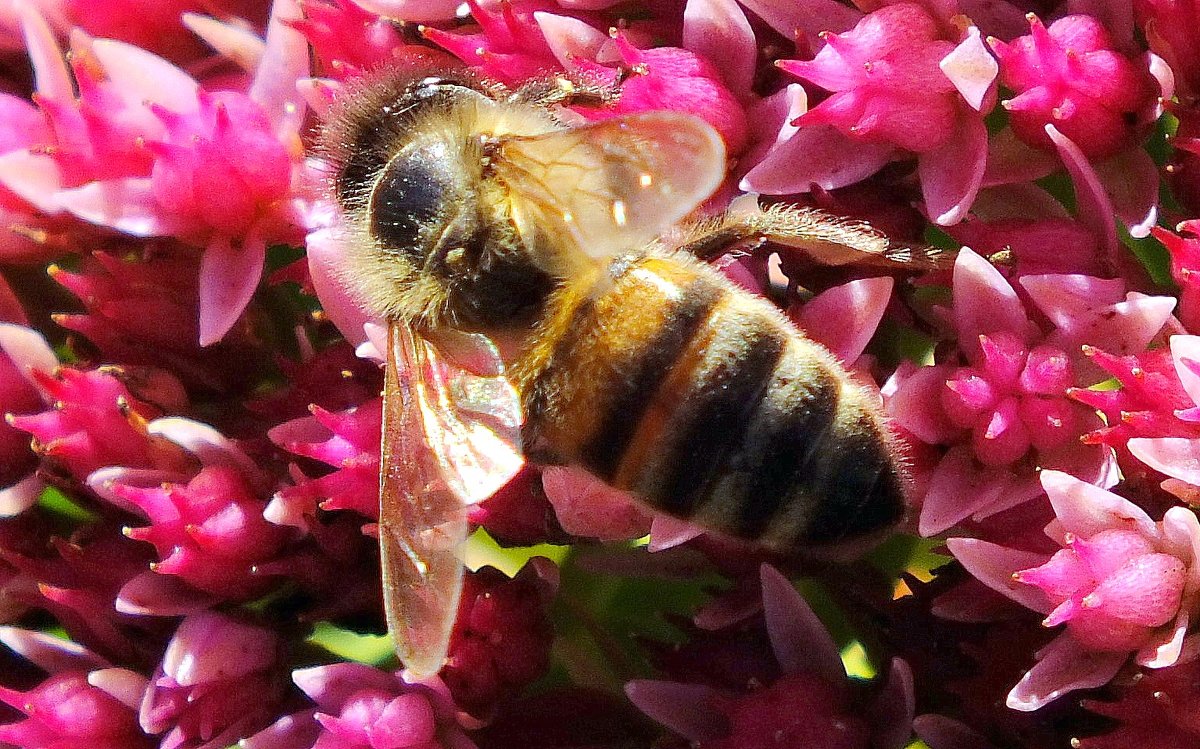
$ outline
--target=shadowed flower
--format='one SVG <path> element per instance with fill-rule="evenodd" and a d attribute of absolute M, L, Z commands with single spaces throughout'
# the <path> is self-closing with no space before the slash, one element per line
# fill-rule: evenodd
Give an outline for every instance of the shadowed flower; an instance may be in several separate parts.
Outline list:
<path fill-rule="evenodd" d="M 1200 221 L 1184 221 L 1177 228 L 1178 234 L 1161 227 L 1155 227 L 1150 231 L 1154 237 L 1163 243 L 1170 255 L 1172 276 L 1180 288 L 1178 317 L 1186 329 L 1200 334 Z"/>
<path fill-rule="evenodd" d="M 1200 704 L 1200 660 L 1193 659 L 1167 668 L 1139 672 L 1120 687 L 1117 699 L 1109 701 L 1085 700 L 1083 704 L 1089 710 L 1119 722 L 1117 727 L 1100 735 L 1078 739 L 1077 746 L 1081 749 L 1125 749 L 1136 746 L 1153 747 L 1157 749 L 1188 749 L 1200 743 L 1200 723 L 1198 719 Z"/>
<path fill-rule="evenodd" d="M 286 716 L 268 728 L 240 743 L 246 749 L 386 749 L 408 747 L 427 749 L 476 749 L 459 724 L 454 706 L 444 685 L 435 677 L 423 682 L 409 682 L 401 675 L 383 671 L 358 663 L 339 663 L 297 670 L 293 674 L 294 683 L 316 704 L 316 709 Z"/>
<path fill-rule="evenodd" d="M 551 561 L 542 557 L 534 557 L 511 579 L 497 569 L 485 567 L 466 577 L 456 625 L 450 644 L 447 664 L 441 673 L 456 704 L 477 717 L 488 716 L 499 701 L 510 699 L 528 685 L 543 675 L 550 665 L 550 650 L 553 634 L 548 617 L 548 607 L 557 589 L 558 571 Z"/>
<path fill-rule="evenodd" d="M 1133 7 L 1150 48 L 1164 59 L 1171 69 L 1181 97 L 1184 101 L 1193 100 L 1200 95 L 1200 9 L 1194 0 L 1134 0 Z"/>
<path fill-rule="evenodd" d="M 224 614 L 204 612 L 188 617 L 182 622 L 168 646 L 140 705 L 139 720 L 142 729 L 150 734 L 163 734 L 159 749 L 180 749 L 196 747 L 215 749 L 227 746 L 268 724 L 281 704 L 285 685 L 280 658 L 280 641 L 274 631 L 247 624 Z"/>
<path fill-rule="evenodd" d="M 1172 507 L 1158 523 L 1130 501 L 1058 471 L 1043 471 L 1040 478 L 1057 517 L 1046 528 L 1046 534 L 1063 548 L 1048 559 L 1041 554 L 1004 548 L 979 539 L 954 538 L 947 542 L 952 553 L 972 574 L 993 589 L 1045 615 L 1044 626 L 1066 625 L 1065 632 L 1037 654 L 1038 662 L 1008 695 L 1008 706 L 1020 710 L 1035 710 L 1069 691 L 1106 684 L 1134 651 L 1139 664 L 1159 669 L 1176 663 L 1183 651 L 1192 613 L 1200 598 L 1200 522 L 1191 510 Z"/>
<path fill-rule="evenodd" d="M 884 687 L 870 699 L 856 694 L 847 680 L 838 650 L 828 633 L 790 582 L 773 568 L 764 565 L 761 570 L 763 606 L 770 643 L 780 666 L 780 676 L 769 685 L 753 683 L 744 694 L 721 691 L 707 685 L 635 680 L 625 687 L 630 698 L 643 712 L 686 738 L 700 749 L 735 749 L 739 747 L 803 746 L 815 749 L 899 749 L 909 742 L 913 709 L 911 675 L 903 661 L 893 660 Z"/>

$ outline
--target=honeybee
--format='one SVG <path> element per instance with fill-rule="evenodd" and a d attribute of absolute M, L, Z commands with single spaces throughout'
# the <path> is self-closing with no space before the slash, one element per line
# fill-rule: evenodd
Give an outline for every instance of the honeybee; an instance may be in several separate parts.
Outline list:
<path fill-rule="evenodd" d="M 864 262 L 919 270 L 946 264 L 936 250 L 896 245 L 868 226 L 807 209 L 779 207 L 704 220 L 686 219 L 726 178 L 726 154 L 720 135 L 701 118 L 677 112 L 647 112 L 570 127 L 560 115 L 562 105 L 605 98 L 606 91 L 564 79 L 537 80 L 514 91 L 456 69 L 431 68 L 372 75 L 345 95 L 322 132 L 329 191 L 343 212 L 345 256 L 340 280 L 388 324 L 382 446 L 380 536 L 388 622 L 401 659 L 414 674 L 435 674 L 444 662 L 464 572 L 456 550 L 468 533 L 464 507 L 489 496 L 519 469 L 525 456 L 549 463 L 576 464 L 659 511 L 781 551 L 868 537 L 892 526 L 904 515 L 905 476 L 874 394 L 855 383 L 831 353 L 802 334 L 769 302 L 737 288 L 702 260 L 737 245 L 768 242 L 800 248 L 821 264 Z"/>

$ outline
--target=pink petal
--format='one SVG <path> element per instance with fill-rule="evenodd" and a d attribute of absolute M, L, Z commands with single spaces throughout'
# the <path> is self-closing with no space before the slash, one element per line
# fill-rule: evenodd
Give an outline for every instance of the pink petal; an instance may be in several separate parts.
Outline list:
<path fill-rule="evenodd" d="M 728 733 L 729 727 L 723 715 L 713 707 L 718 695 L 712 688 L 702 685 L 643 680 L 633 680 L 626 684 L 625 691 L 630 700 L 643 712 L 651 718 L 693 742 L 715 739 Z"/>
<path fill-rule="evenodd" d="M 1174 622 L 1157 641 L 1152 641 L 1140 649 L 1136 656 L 1136 663 L 1151 668 L 1163 668 L 1171 666 L 1179 662 L 1184 648 L 1189 622 L 1189 612 L 1184 608 L 1179 613 Z"/>
<path fill-rule="evenodd" d="M 982 184 L 987 156 L 987 130 L 981 118 L 960 115 L 958 124 L 946 141 L 935 149 L 919 154 L 918 169 L 926 211 L 936 224 L 946 226 L 962 221 Z"/>
<path fill-rule="evenodd" d="M 1041 566 L 1046 560 L 1046 554 L 1007 548 L 981 539 L 963 538 L 949 538 L 946 543 L 949 550 L 971 575 L 987 586 L 1028 608 L 1043 614 L 1048 613 L 1053 607 L 1042 590 L 1034 586 L 1018 582 L 1013 578 L 1016 572 Z"/>
<path fill-rule="evenodd" d="M 35 505 L 45 486 L 44 482 L 35 475 L 29 475 L 12 485 L 0 488 L 0 518 L 16 516 Z"/>
<path fill-rule="evenodd" d="M 222 56 L 230 60 L 244 71 L 252 71 L 257 67 L 262 59 L 266 47 L 264 41 L 250 29 L 235 23 L 227 23 L 199 13 L 187 12 L 182 14 L 181 20 L 184 25 Z"/>
<path fill-rule="evenodd" d="M 1013 709 L 1027 712 L 1039 709 L 1065 693 L 1079 689 L 1101 686 L 1113 678 L 1127 659 L 1129 654 L 1122 652 L 1099 652 L 1082 649 L 1067 633 L 1058 637 L 1039 653 L 1039 661 L 1010 692 L 1007 699 L 1007 706 Z"/>
<path fill-rule="evenodd" d="M 863 16 L 862 12 L 834 0 L 742 0 L 742 4 L 787 39 L 795 39 L 799 34 L 805 38 L 810 49 L 817 50 L 824 45 L 819 35 L 823 32 L 841 33 L 852 29 Z"/>
<path fill-rule="evenodd" d="M 1075 190 L 1079 220 L 1098 238 L 1107 268 L 1115 272 L 1118 267 L 1117 255 L 1119 248 L 1113 220 L 1114 208 L 1103 188 L 1099 177 L 1086 157 L 1075 143 L 1061 133 L 1052 125 L 1047 124 L 1045 129 L 1058 151 L 1059 156 L 1071 177 Z"/>
<path fill-rule="evenodd" d="M 1023 276 L 1018 280 L 1034 303 L 1050 320 L 1055 326 L 1061 328 L 1070 326 L 1075 319 L 1088 314 L 1100 307 L 1117 303 L 1124 299 L 1126 286 L 1124 279 L 1104 279 L 1081 275 L 1048 274 Z"/>
<path fill-rule="evenodd" d="M 305 36 L 285 22 L 303 18 L 303 14 L 296 0 L 274 0 L 265 41 L 265 48 L 248 93 L 251 98 L 262 106 L 279 135 L 297 133 L 304 118 L 304 101 L 296 88 L 297 81 L 310 75 L 309 46 Z"/>
<path fill-rule="evenodd" d="M 1071 218 L 1064 206 L 1047 191 L 1032 183 L 1019 183 L 987 187 L 981 190 L 972 206 L 971 212 L 972 216 L 984 221 L 996 221 L 1008 219 L 1034 220 L 1044 218 Z"/>
<path fill-rule="evenodd" d="M 84 220 L 138 237 L 167 236 L 181 233 L 185 226 L 178 218 L 164 211 L 153 195 L 150 178 L 130 178 L 92 182 L 78 188 L 60 191 L 57 195 L 58 203 L 64 209 Z"/>
<path fill-rule="evenodd" d="M 269 480 L 262 476 L 255 462 L 235 443 L 210 425 L 183 417 L 163 417 L 149 422 L 146 427 L 147 433 L 170 440 L 198 458 L 203 466 L 225 466 L 237 471 L 242 477 L 255 481 L 260 489 L 265 489 Z"/>
<path fill-rule="evenodd" d="M 869 709 L 872 726 L 880 727 L 872 738 L 872 746 L 881 749 L 902 749 L 908 745 L 912 729 L 915 700 L 912 672 L 905 662 L 898 658 L 893 658 L 889 668 L 887 682 Z"/>
<path fill-rule="evenodd" d="M 158 104 L 179 114 L 198 110 L 198 84 L 191 76 L 166 60 L 137 46 L 114 40 L 98 39 L 90 42 L 91 51 L 100 61 L 113 85 L 113 89 L 130 105 L 139 106 L 149 103 Z"/>
<path fill-rule="evenodd" d="M 277 642 L 275 632 L 247 624 L 222 614 L 211 612 L 203 612 L 188 617 L 178 627 L 163 656 L 162 666 L 164 673 L 181 686 L 196 686 L 207 682 L 222 681 L 265 669 L 275 662 Z"/>
<path fill-rule="evenodd" d="M 550 466 L 543 471 L 542 482 L 547 498 L 554 507 L 560 526 L 569 534 L 597 538 L 603 540 L 622 540 L 640 537 L 649 531 L 650 519 L 629 493 L 612 488 L 581 468 L 574 467 Z"/>
<path fill-rule="evenodd" d="M 1043 470 L 1040 475 L 1040 481 L 1048 496 L 1063 530 L 1084 538 L 1089 538 L 1105 530 L 1116 528 L 1132 528 L 1151 538 L 1158 538 L 1158 533 L 1155 524 L 1141 508 L 1124 498 L 1065 473 L 1053 470 Z"/>
<path fill-rule="evenodd" d="M 1095 308 L 1076 318 L 1067 318 L 1064 323 L 1047 341 L 1064 349 L 1074 352 L 1083 344 L 1099 345 L 1107 352 L 1119 356 L 1130 355 L 1142 352 L 1170 320 L 1177 301 L 1174 297 L 1162 296 L 1146 296 L 1136 293 L 1130 293 L 1127 300 L 1107 307 Z"/>
<path fill-rule="evenodd" d="M 374 690 L 393 693 L 397 687 L 397 681 L 393 675 L 361 663 L 349 662 L 341 662 L 328 665 L 293 670 L 292 680 L 305 694 L 319 706 L 327 710 L 339 710 L 344 702 L 357 691 L 364 690 Z"/>
<path fill-rule="evenodd" d="M 994 266 L 970 249 L 965 248 L 958 253 L 953 273 L 954 319 L 960 346 L 972 361 L 980 355 L 978 336 L 1005 331 L 1027 340 L 1033 332 L 1033 327 L 1019 298 L 1009 283 Z"/>
<path fill-rule="evenodd" d="M 748 172 L 738 185 L 740 190 L 765 194 L 791 194 L 809 192 L 814 184 L 828 191 L 856 183 L 876 172 L 891 160 L 895 150 L 889 146 L 853 141 L 832 126 L 816 125 L 797 128 L 795 135 L 773 148 L 764 159 Z"/>
<path fill-rule="evenodd" d="M 900 365 L 884 387 L 886 408 L 888 414 L 898 425 L 911 432 L 920 440 L 929 444 L 948 443 L 954 440 L 961 430 L 949 420 L 941 404 L 941 399 L 950 370 L 947 366 L 936 366 L 918 367 L 907 361 Z"/>
<path fill-rule="evenodd" d="M 599 51 L 609 40 L 608 35 L 584 21 L 568 16 L 539 11 L 533 14 L 534 19 L 542 33 L 546 43 L 560 64 L 567 69 L 572 69 L 575 65 L 576 60 L 594 60 Z"/>
<path fill-rule="evenodd" d="M 138 616 L 184 616 L 200 612 L 220 602 L 219 597 L 199 592 L 174 575 L 166 575 L 146 570 L 133 577 L 122 586 L 114 603 L 115 610 L 121 613 Z"/>
<path fill-rule="evenodd" d="M 736 94 L 748 95 L 753 81 L 758 51 L 755 36 L 745 15 L 734 0 L 688 0 L 684 9 L 682 35 L 683 47 L 704 57 L 715 65 L 727 87 Z"/>
<path fill-rule="evenodd" d="M 16 150 L 0 155 L 0 184 L 8 190 L 43 213 L 56 214 L 62 210 L 59 198 L 59 191 L 62 185 L 61 171 L 56 161 L 51 157 L 26 150 Z"/>
<path fill-rule="evenodd" d="M 1140 148 L 1133 148 L 1110 157 L 1094 165 L 1098 178 L 1103 185 L 1117 216 L 1126 225 L 1132 237 L 1141 238 L 1148 236 L 1158 217 L 1159 174 L 1157 166 L 1146 152 Z"/>
<path fill-rule="evenodd" d="M 1200 440 L 1180 437 L 1168 438 L 1136 438 L 1129 440 L 1128 445 L 1130 452 L 1145 464 L 1158 471 L 1194 486 L 1200 486 Z"/>
<path fill-rule="evenodd" d="M 47 99 L 59 102 L 67 102 L 75 99 L 73 77 L 52 31 L 33 3 L 18 3 L 16 7 L 20 16 L 23 35 L 34 74 L 36 92 Z"/>
<path fill-rule="evenodd" d="M 340 279 L 340 265 L 345 255 L 344 240 L 336 228 L 324 228 L 309 233 L 306 239 L 307 259 L 311 280 L 324 311 L 348 342 L 356 346 L 366 341 L 364 325 L 372 319 L 365 311 L 366 307 Z"/>
<path fill-rule="evenodd" d="M 146 677 L 141 674 L 122 668 L 104 668 L 90 672 L 87 677 L 88 684 L 106 693 L 132 710 L 137 710 L 143 700 L 148 681 Z"/>
<path fill-rule="evenodd" d="M 829 685 L 845 685 L 845 670 L 836 644 L 825 627 L 790 581 L 773 567 L 764 563 L 760 569 L 763 598 L 763 610 L 772 647 L 784 673 L 814 673 Z"/>
<path fill-rule="evenodd" d="M 200 308 L 199 315 L 199 342 L 203 347 L 217 342 L 229 331 L 241 316 L 253 295 L 262 276 L 266 247 L 264 240 L 255 234 L 245 237 L 240 248 L 234 249 L 231 238 L 221 237 L 212 239 L 202 256 L 199 283 Z"/>
<path fill-rule="evenodd" d="M 11 323 L 0 323 L 0 352 L 10 360 L 30 385 L 41 392 L 42 387 L 34 373 L 51 374 L 56 370 L 59 364 L 54 351 L 38 332 L 30 328 Z"/>
<path fill-rule="evenodd" d="M 1189 563 L 1188 580 L 1185 590 L 1185 595 L 1190 595 L 1200 590 L 1200 521 L 1194 512 L 1182 507 L 1172 507 L 1165 512 L 1162 523 L 1162 529 L 1167 551 Z"/>
<path fill-rule="evenodd" d="M 982 111 L 985 99 L 994 82 L 999 71 L 999 63 L 982 42 L 979 29 L 972 25 L 967 31 L 967 36 L 951 53 L 941 60 L 939 67 L 971 107 L 977 111 Z"/>
<path fill-rule="evenodd" d="M 703 534 L 706 530 L 696 525 L 684 520 L 665 515 L 655 515 L 651 523 L 650 540 L 647 548 L 651 552 L 657 552 L 678 546 Z"/>
<path fill-rule="evenodd" d="M 1200 359 L 1200 336 L 1188 335 L 1175 335 L 1170 338 L 1169 343 L 1174 363 L 1174 367 L 1184 389 L 1196 404 L 1200 405 Z M 1195 362 L 1198 366 L 1188 366 L 1188 362 Z"/>
<path fill-rule="evenodd" d="M 0 626 L 0 642 L 14 652 L 47 672 L 52 673 L 74 670 L 89 670 L 105 667 L 109 665 L 105 659 L 76 643 L 53 635 L 12 626 Z"/>
<path fill-rule="evenodd" d="M 844 363 L 852 363 L 858 359 L 873 336 L 890 300 L 894 281 L 889 276 L 858 280 L 828 289 L 805 304 L 800 313 L 798 323 L 809 337 L 825 346 Z"/>

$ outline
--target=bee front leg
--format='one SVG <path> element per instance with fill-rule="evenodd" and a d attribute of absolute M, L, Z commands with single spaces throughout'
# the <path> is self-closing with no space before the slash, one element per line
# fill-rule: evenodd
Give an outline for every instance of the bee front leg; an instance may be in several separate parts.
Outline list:
<path fill-rule="evenodd" d="M 620 84 L 603 83 L 583 76 L 565 74 L 532 80 L 524 84 L 511 95 L 510 99 L 516 102 L 544 107 L 567 106 L 578 106 L 601 107 L 610 106 L 620 98 Z"/>

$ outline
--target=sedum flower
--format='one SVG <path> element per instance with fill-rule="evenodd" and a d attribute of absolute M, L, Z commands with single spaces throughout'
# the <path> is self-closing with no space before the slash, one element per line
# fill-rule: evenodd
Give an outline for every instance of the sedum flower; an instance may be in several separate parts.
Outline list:
<path fill-rule="evenodd" d="M 147 684 L 145 677 L 127 669 L 110 667 L 100 657 L 73 643 L 33 631 L 3 626 L 0 630 L 0 641 L 51 675 L 25 692 L 0 686 L 0 701 L 26 717 L 0 726 L 0 742 L 9 745 L 39 749 L 43 747 L 59 749 L 147 749 L 155 743 L 140 730 L 137 720 L 137 709 Z"/>
<path fill-rule="evenodd" d="M 403 747 L 418 749 L 474 749 L 459 723 L 446 687 L 435 677 L 423 682 L 409 682 L 403 675 L 382 671 L 363 664 L 347 662 L 302 669 L 293 672 L 293 681 L 315 704 L 315 709 L 286 716 L 264 730 L 244 740 L 242 746 L 251 749 L 396 749 Z"/>
<path fill-rule="evenodd" d="M 1040 478 L 1057 518 L 1046 527 L 1046 534 L 1062 547 L 1047 559 L 1041 554 L 1009 549 L 978 539 L 954 538 L 947 542 L 952 553 L 969 571 L 988 586 L 1045 615 L 1044 626 L 1066 625 L 1064 633 L 1037 654 L 1038 662 L 1008 695 L 1009 708 L 1033 711 L 1071 690 L 1107 684 L 1133 652 L 1139 664 L 1158 669 L 1177 663 L 1183 651 L 1192 613 L 1200 599 L 1200 522 L 1191 510 L 1173 507 L 1157 523 L 1132 502 L 1059 471 L 1043 471 Z"/>
<path fill-rule="evenodd" d="M 1044 129 L 1049 123 L 1078 146 L 1089 158 L 1107 157 L 1136 144 L 1146 133 L 1147 125 L 1157 117 L 1158 87 L 1144 61 L 1139 63 L 1115 50 L 1112 38 L 1098 19 L 1088 15 L 1070 15 L 1054 21 L 1048 28 L 1033 14 L 1029 16 L 1030 34 L 1007 43 L 993 38 L 988 40 L 999 61 L 1001 82 L 1017 95 L 1001 103 L 1009 113 L 1009 123 L 1019 139 L 1032 146 L 1050 151 L 1055 147 Z"/>
<path fill-rule="evenodd" d="M 301 18 L 287 21 L 288 25 L 300 32 L 311 45 L 314 57 L 322 63 L 322 72 L 337 78 L 351 77 L 384 65 L 407 64 L 419 61 L 437 62 L 443 57 L 427 47 L 405 43 L 403 34 L 391 19 L 368 11 L 350 0 L 304 0 L 298 4 L 303 14 Z"/>
<path fill-rule="evenodd" d="M 151 567 L 158 574 L 177 576 L 196 589 L 227 599 L 246 599 L 263 592 L 269 581 L 254 575 L 255 565 L 273 557 L 289 535 L 287 530 L 269 522 L 263 516 L 263 501 L 256 496 L 245 478 L 231 468 L 214 465 L 202 469 L 190 481 L 147 488 L 116 483 L 109 489 L 115 497 L 140 510 L 151 522 L 150 526 L 128 528 L 125 533 L 131 538 L 153 544 L 161 560 Z"/>
<path fill-rule="evenodd" d="M 951 225 L 961 220 L 982 184 L 987 142 L 983 118 L 993 105 L 996 64 L 983 47 L 977 29 L 950 32 L 920 4 L 894 3 L 865 14 L 848 32 L 821 34 L 824 45 L 812 60 L 782 60 L 777 66 L 834 94 L 791 122 L 802 131 L 815 126 L 827 126 L 865 146 L 858 156 L 871 162 L 860 170 L 836 165 L 841 175 L 867 176 L 904 151 L 916 155 L 927 212 L 938 224 Z M 801 168 L 792 175 L 793 190 L 779 186 L 771 192 L 806 192 L 813 183 L 832 189 L 857 180 L 838 182 Z"/>
<path fill-rule="evenodd" d="M 646 714 L 681 735 L 700 749 L 734 749 L 738 747 L 806 746 L 815 749 L 898 749 L 908 744 L 913 711 L 911 675 L 903 661 L 893 660 L 885 686 L 871 699 L 852 693 L 835 643 L 789 580 L 767 565 L 761 568 L 762 602 L 770 644 L 779 664 L 779 676 L 767 685 L 753 680 L 747 689 L 733 693 L 706 685 L 639 680 L 626 685 L 627 696 Z"/>
<path fill-rule="evenodd" d="M 1200 9 L 1193 0 L 1135 0 L 1133 8 L 1151 50 L 1163 58 L 1170 67 L 1182 101 L 1194 101 L 1200 94 Z"/>
<path fill-rule="evenodd" d="M 176 749 L 195 747 L 225 747 L 269 724 L 281 705 L 285 683 L 278 659 L 281 655 L 278 635 L 274 631 L 251 625 L 224 614 L 203 611 L 183 619 L 170 642 L 140 704 L 139 723 L 147 734 L 162 735 L 159 749 Z"/>
<path fill-rule="evenodd" d="M 1154 227 L 1151 231 L 1152 235 L 1164 245 L 1170 255 L 1172 276 L 1180 288 L 1178 317 L 1187 330 L 1200 333 L 1200 221 L 1185 221 L 1178 225 L 1176 234 L 1162 227 Z"/>
<path fill-rule="evenodd" d="M 513 579 L 492 567 L 483 567 L 465 579 L 457 621 L 442 676 L 456 704 L 473 715 L 482 717 L 490 714 L 498 702 L 509 699 L 545 673 L 550 664 L 550 650 L 553 634 L 548 617 L 548 608 L 557 588 L 558 573 L 552 562 L 542 557 L 534 557 Z"/>
<path fill-rule="evenodd" d="M 1117 726 L 1098 735 L 1077 740 L 1078 749 L 1122 749 L 1133 746 L 1145 746 L 1157 749 L 1187 749 L 1200 741 L 1200 724 L 1196 716 L 1200 694 L 1197 670 L 1200 666 L 1200 661 L 1193 659 L 1167 668 L 1141 671 L 1119 684 L 1119 691 L 1115 700 L 1085 700 L 1083 704 L 1089 710 L 1116 721 Z"/>
<path fill-rule="evenodd" d="M 1100 376 L 1087 370 L 1081 345 L 1101 341 L 1123 352 L 1141 352 L 1169 319 L 1174 299 L 1124 293 L 1124 283 L 1075 275 L 1024 276 L 1016 284 L 1033 303 L 1027 307 L 1013 286 L 990 264 L 966 248 L 959 254 L 954 270 L 952 324 L 957 334 L 961 360 L 919 368 L 902 364 L 885 388 L 887 410 L 898 425 L 922 442 L 950 448 L 930 472 L 919 524 L 921 535 L 934 535 L 970 517 L 981 519 L 1041 495 L 1034 473 L 1035 466 L 1066 470 L 1095 483 L 1109 486 L 1115 481 L 1113 457 L 1103 446 L 1079 444 L 1078 437 L 1101 426 L 1093 411 L 1068 399 L 1068 389 L 1100 380 Z M 1056 327 L 1045 332 L 1035 320 L 1043 316 Z"/>

